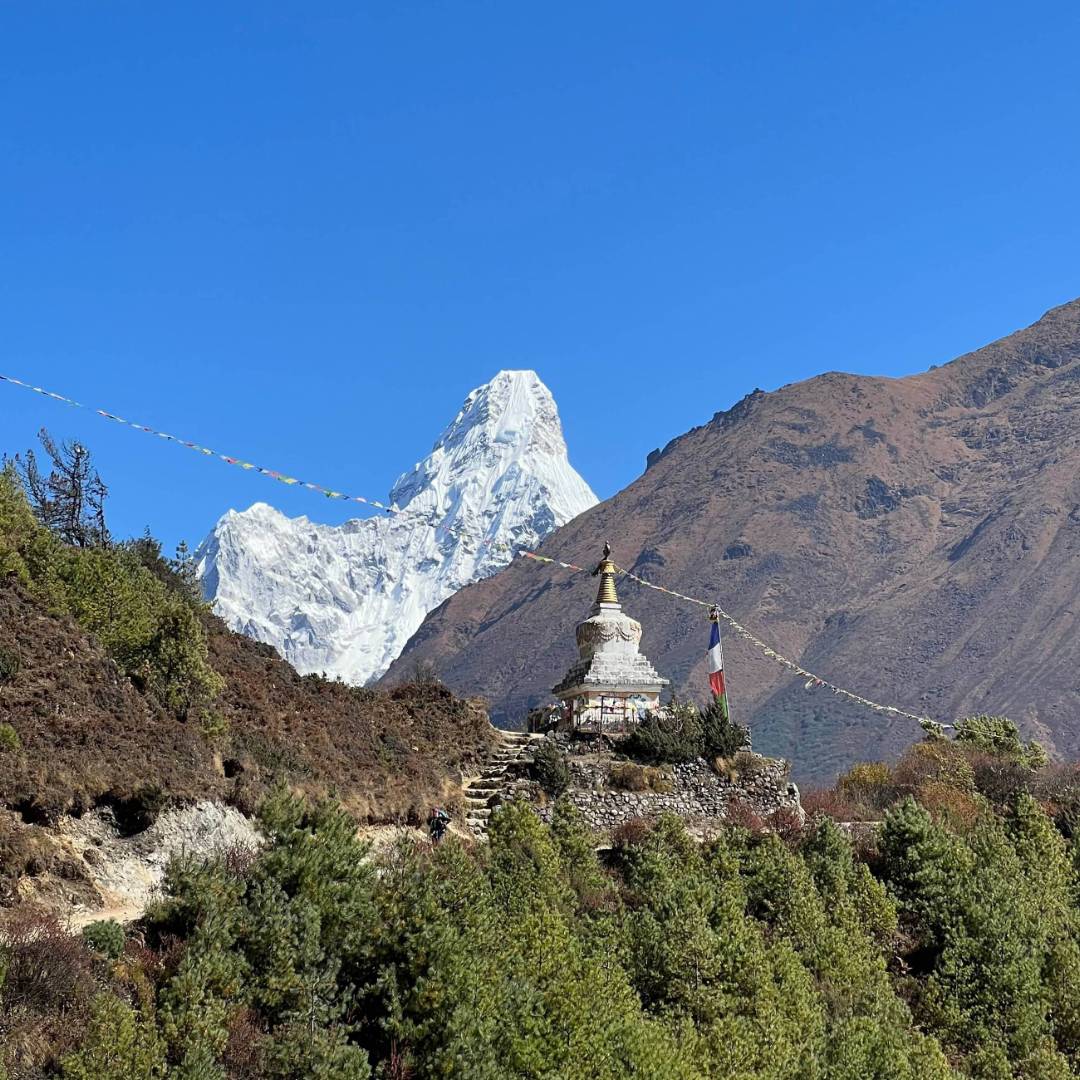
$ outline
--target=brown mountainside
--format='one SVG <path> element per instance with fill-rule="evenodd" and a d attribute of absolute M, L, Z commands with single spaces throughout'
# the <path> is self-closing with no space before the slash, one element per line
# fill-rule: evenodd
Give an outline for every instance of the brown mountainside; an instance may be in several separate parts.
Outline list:
<path fill-rule="evenodd" d="M 486 714 L 478 703 L 458 700 L 442 687 L 408 684 L 389 690 L 361 689 L 311 676 L 303 678 L 270 647 L 228 631 L 218 618 L 205 615 L 210 662 L 225 682 L 209 719 L 181 718 L 135 688 L 103 650 L 69 618 L 51 612 L 12 577 L 0 576 L 0 657 L 18 659 L 14 670 L 0 676 L 0 721 L 15 731 L 19 748 L 0 747 L 0 865 L 11 821 L 37 824 L 103 804 L 113 806 L 119 816 L 141 814 L 144 806 L 214 798 L 252 811 L 272 784 L 281 781 L 316 798 L 332 793 L 361 819 L 386 822 L 419 813 L 456 790 L 462 766 L 484 757 L 491 737 Z"/>
<path fill-rule="evenodd" d="M 927 373 L 896 379 L 829 373 L 767 394 L 759 391 L 669 444 L 634 483 L 557 531 L 540 549 L 548 556 L 591 566 L 607 538 L 621 564 L 663 585 L 717 601 L 777 649 L 833 681 L 869 697 L 944 721 L 983 710 L 1007 714 L 1059 755 L 1080 756 L 1080 558 L 1080 299 L 1052 310 L 1030 327 Z M 430 615 L 386 678 L 399 679 L 419 661 L 432 661 L 452 689 L 488 696 L 499 723 L 520 724 L 529 706 L 541 702 L 573 657 L 573 626 L 590 604 L 595 582 L 583 576 L 520 559 L 497 576 L 461 591 Z M 911 721 L 890 719 L 804 685 L 731 633 L 724 646 L 736 718 L 752 724 L 756 749 L 788 757 L 801 780 L 825 781 L 852 762 L 892 755 L 921 732 Z M 704 697 L 706 624 L 702 611 L 622 580 L 623 605 L 644 624 L 643 648 L 681 694 Z"/>

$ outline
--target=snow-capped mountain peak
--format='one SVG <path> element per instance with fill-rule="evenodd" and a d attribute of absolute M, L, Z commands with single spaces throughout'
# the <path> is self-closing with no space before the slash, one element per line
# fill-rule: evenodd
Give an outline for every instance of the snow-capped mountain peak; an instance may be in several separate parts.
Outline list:
<path fill-rule="evenodd" d="M 291 519 L 264 503 L 224 514 L 196 554 L 205 593 L 231 628 L 272 644 L 302 672 L 321 671 L 361 684 L 379 676 L 396 656 L 427 613 L 458 589 L 503 567 L 517 550 L 535 545 L 554 529 L 595 503 L 597 498 L 570 465 L 557 408 L 549 390 L 533 371 L 501 371 L 488 383 L 472 391 L 429 455 L 397 479 L 389 500 L 403 512 L 395 516 L 353 520 L 339 526 L 318 525 L 305 517 Z"/>

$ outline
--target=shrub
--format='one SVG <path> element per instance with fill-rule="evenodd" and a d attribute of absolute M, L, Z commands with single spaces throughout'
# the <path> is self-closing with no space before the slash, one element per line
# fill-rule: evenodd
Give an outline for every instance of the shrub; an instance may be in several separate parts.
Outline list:
<path fill-rule="evenodd" d="M 1020 738 L 1016 725 L 1006 717 L 980 714 L 957 721 L 955 741 L 988 753 L 1012 758 L 1032 769 L 1040 768 L 1047 763 L 1047 755 L 1043 747 L 1035 741 L 1024 744 Z"/>
<path fill-rule="evenodd" d="M 17 653 L 6 649 L 0 649 L 0 684 L 11 682 L 18 674 L 21 668 L 21 662 Z"/>
<path fill-rule="evenodd" d="M 17 731 L 10 723 L 4 722 L 0 722 L 0 752 L 13 752 L 18 751 L 21 747 L 21 741 Z"/>
<path fill-rule="evenodd" d="M 895 798 L 895 790 L 891 771 L 888 765 L 882 762 L 855 764 L 837 781 L 836 790 L 843 797 L 853 802 L 864 805 L 880 811 L 886 809 Z"/>
<path fill-rule="evenodd" d="M 892 778 L 897 795 L 913 794 L 927 781 L 941 781 L 960 791 L 972 794 L 976 791 L 975 775 L 970 758 L 970 751 L 959 743 L 942 740 L 931 740 L 917 743 L 909 748 L 894 768 Z"/>
<path fill-rule="evenodd" d="M 873 820 L 878 816 L 869 807 L 853 801 L 831 789 L 805 791 L 801 797 L 802 806 L 808 817 L 822 814 L 840 822 Z"/>
<path fill-rule="evenodd" d="M 5 921 L 3 959 L 4 964 L 3 1003 L 5 1010 L 21 1008 L 41 1014 L 53 1011 L 76 1009 L 88 1002 L 94 988 L 92 957 L 82 939 L 67 932 L 54 913 L 32 907 L 21 907 L 13 910 Z"/>
<path fill-rule="evenodd" d="M 760 774 L 765 771 L 770 762 L 768 758 L 750 751 L 742 750 L 736 753 L 732 762 L 736 776 L 744 778 L 751 778 Z"/>
<path fill-rule="evenodd" d="M 670 774 L 658 768 L 640 765 L 632 762 L 624 762 L 613 766 L 609 772 L 608 779 L 609 786 L 616 789 L 637 792 L 652 791 L 658 793 L 670 793 L 674 788 L 674 782 Z"/>
<path fill-rule="evenodd" d="M 730 801 L 725 809 L 724 819 L 727 824 L 744 829 L 756 835 L 765 831 L 765 821 L 757 811 L 748 803 L 741 799 L 735 798 Z"/>
<path fill-rule="evenodd" d="M 931 779 L 924 782 L 915 792 L 915 799 L 930 812 L 935 822 L 947 824 L 959 832 L 966 832 L 973 828 L 982 813 L 979 802 L 970 794 L 940 780 Z"/>
<path fill-rule="evenodd" d="M 542 789 L 552 798 L 559 798 L 570 785 L 570 772 L 563 755 L 551 741 L 544 741 L 534 755 L 533 772 Z"/>
<path fill-rule="evenodd" d="M 125 933 L 123 927 L 114 919 L 94 921 L 83 928 L 83 938 L 89 947 L 99 953 L 112 959 L 117 959 L 123 951 L 125 940 Z"/>
<path fill-rule="evenodd" d="M 228 720 L 220 710 L 212 708 L 208 708 L 201 711 L 199 724 L 200 732 L 207 741 L 212 742 L 224 739 L 230 731 Z"/>
<path fill-rule="evenodd" d="M 1034 774 L 1024 761 L 1012 756 L 983 751 L 969 753 L 969 759 L 973 770 L 975 789 L 995 804 L 1001 806 L 1011 802 L 1017 794 L 1028 790 L 1033 785 Z"/>
<path fill-rule="evenodd" d="M 793 843 L 801 837 L 805 828 L 805 823 L 803 819 L 795 808 L 786 806 L 778 808 L 768 815 L 766 822 L 769 830 L 773 832 L 786 842 Z"/>
<path fill-rule="evenodd" d="M 417 659 L 412 666 L 409 682 L 418 687 L 442 687 L 443 684 L 435 664 L 429 660 Z"/>
<path fill-rule="evenodd" d="M 6 460 L 0 472 L 0 574 L 14 574 L 25 584 L 30 583 L 30 574 L 26 555 L 45 532 L 37 523 L 23 493 L 21 483 L 12 462 Z"/>
<path fill-rule="evenodd" d="M 1024 751 L 1016 725 L 1006 717 L 981 714 L 968 717 L 957 722 L 955 741 L 959 743 L 968 743 L 979 749 L 995 753 L 1011 754 L 1019 756 Z"/>
<path fill-rule="evenodd" d="M 749 730 L 731 721 L 726 700 L 715 696 L 713 700 L 700 715 L 704 755 L 710 757 L 730 758 L 739 751 L 749 746 Z"/>
<path fill-rule="evenodd" d="M 221 853 L 222 864 L 227 874 L 234 879 L 245 880 L 250 876 L 259 856 L 259 849 L 248 844 L 240 842 L 235 842 L 224 848 Z"/>
<path fill-rule="evenodd" d="M 692 704 L 673 703 L 668 709 L 662 712 L 649 712 L 622 743 L 622 751 L 635 760 L 647 764 L 677 764 L 692 761 L 704 755 L 704 740 L 700 716 Z"/>
<path fill-rule="evenodd" d="M 653 830 L 653 824 L 645 817 L 634 817 L 623 822 L 612 830 L 612 843 L 617 848 L 635 847 L 641 846 Z"/>
<path fill-rule="evenodd" d="M 62 1074 L 65 1080 L 158 1080 L 166 1075 L 165 1045 L 152 1020 L 147 1019 L 112 994 L 102 993 L 93 1002 L 88 1035 L 82 1049 L 64 1059 Z"/>
<path fill-rule="evenodd" d="M 239 1010 L 230 1017 L 226 1047 L 223 1053 L 223 1062 L 228 1068 L 230 1077 L 239 1080 L 262 1080 L 264 1073 L 263 1059 L 267 1037 L 259 1024 L 257 1014 L 250 1009 L 245 1008 Z"/>
<path fill-rule="evenodd" d="M 1080 835 L 1080 766 L 1075 764 L 1051 766 L 1041 771 L 1032 789 L 1033 793 L 1048 806 L 1048 812 L 1058 828 L 1067 839 Z"/>

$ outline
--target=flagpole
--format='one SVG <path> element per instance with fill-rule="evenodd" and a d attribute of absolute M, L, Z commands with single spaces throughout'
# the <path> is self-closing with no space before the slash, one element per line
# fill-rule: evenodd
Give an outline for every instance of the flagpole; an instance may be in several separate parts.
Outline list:
<path fill-rule="evenodd" d="M 720 621 L 719 609 L 716 605 L 712 605 L 709 612 L 710 622 L 716 626 L 718 643 L 720 647 L 721 665 L 720 670 L 722 675 L 724 691 L 722 695 L 729 723 L 733 723 L 731 696 L 727 677 L 726 664 L 723 659 L 723 651 L 722 636 L 719 625 Z"/>

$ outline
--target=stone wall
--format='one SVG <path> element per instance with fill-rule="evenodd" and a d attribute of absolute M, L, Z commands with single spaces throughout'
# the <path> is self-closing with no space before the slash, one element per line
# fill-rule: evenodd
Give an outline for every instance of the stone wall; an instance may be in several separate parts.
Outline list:
<path fill-rule="evenodd" d="M 635 818 L 654 818 L 665 812 L 674 812 L 691 824 L 707 825 L 722 822 L 733 803 L 739 803 L 765 820 L 778 809 L 790 809 L 802 816 L 798 789 L 789 779 L 788 762 L 745 752 L 739 755 L 730 772 L 716 773 L 705 760 L 666 767 L 672 790 L 668 792 L 618 790 L 609 785 L 609 775 L 612 768 L 620 764 L 616 758 L 591 755 L 587 758 L 566 757 L 573 781 L 566 795 L 579 810 L 589 828 L 607 831 Z M 550 818 L 551 806 L 545 806 L 540 811 L 545 820 Z"/>

